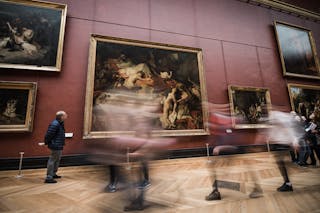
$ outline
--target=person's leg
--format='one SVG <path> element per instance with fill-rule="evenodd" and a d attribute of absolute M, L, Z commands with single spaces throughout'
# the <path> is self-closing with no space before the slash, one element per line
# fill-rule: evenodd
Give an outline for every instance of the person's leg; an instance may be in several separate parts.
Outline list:
<path fill-rule="evenodd" d="M 314 149 L 317 157 L 320 162 L 320 147 L 316 144 L 315 143 Z"/>
<path fill-rule="evenodd" d="M 281 160 L 277 161 L 277 164 L 281 174 L 284 180 L 284 184 L 278 188 L 276 189 L 281 192 L 288 191 L 293 191 L 292 185 L 289 179 L 288 173 L 287 172 L 287 168 L 286 170 L 284 159 L 279 159 Z"/>
<path fill-rule="evenodd" d="M 51 150 L 51 153 L 48 160 L 47 165 L 47 179 L 53 179 L 54 173 L 54 166 L 55 162 L 54 155 L 54 150 Z"/>
<path fill-rule="evenodd" d="M 208 201 L 213 200 L 221 200 L 221 195 L 218 189 L 218 183 L 215 177 L 215 180 L 213 184 L 213 191 L 207 196 L 204 198 Z"/>
<path fill-rule="evenodd" d="M 217 190 L 218 192 L 218 184 L 217 180 L 215 180 L 213 186 L 214 190 Z"/>
<path fill-rule="evenodd" d="M 298 155 L 296 155 L 296 153 L 294 149 L 291 149 L 290 152 L 290 154 L 292 162 L 297 162 L 298 160 Z"/>
<path fill-rule="evenodd" d="M 283 178 L 285 182 L 290 182 L 288 175 L 287 170 L 285 166 L 285 163 L 283 159 L 281 159 L 281 160 L 277 162 L 278 166 L 278 167 Z"/>
<path fill-rule="evenodd" d="M 109 166 L 110 178 L 110 184 L 114 184 L 115 186 L 116 182 L 117 171 L 116 171 L 117 169 L 115 165 L 111 165 Z"/>
<path fill-rule="evenodd" d="M 140 178 L 141 180 L 139 186 L 140 184 L 140 187 L 144 188 L 150 186 L 151 184 L 149 180 L 149 171 L 148 162 L 146 161 L 142 161 L 141 164 L 141 172 L 142 177 Z"/>
<path fill-rule="evenodd" d="M 110 183 L 106 186 L 105 191 L 108 192 L 116 192 L 117 190 L 116 186 L 117 176 L 117 166 L 115 165 L 109 165 L 109 169 L 110 181 L 109 179 Z"/>
<path fill-rule="evenodd" d="M 148 162 L 146 161 L 142 161 L 142 171 L 144 176 L 144 180 L 149 182 L 149 171 Z"/>
<path fill-rule="evenodd" d="M 312 145 L 308 148 L 310 148 L 310 156 L 309 154 L 311 161 L 311 165 L 316 165 L 316 161 L 314 153 L 314 149 L 315 150 L 313 145 Z"/>
<path fill-rule="evenodd" d="M 263 195 L 263 191 L 260 185 L 259 183 L 258 185 L 258 176 L 257 171 L 250 171 L 249 174 L 252 177 L 250 177 L 254 182 L 254 187 L 252 191 L 249 195 L 250 198 L 255 198 L 262 197 Z"/>
<path fill-rule="evenodd" d="M 129 205 L 124 207 L 124 211 L 141 211 L 145 208 L 144 205 L 144 191 L 145 190 L 141 189 L 136 196 L 131 202 Z"/>
<path fill-rule="evenodd" d="M 299 161 L 300 155 L 299 150 L 296 150 L 296 163 L 300 162 Z"/>
<path fill-rule="evenodd" d="M 308 144 L 306 146 L 306 153 L 305 162 L 307 165 L 307 161 L 309 157 L 311 158 L 312 153 L 311 146 L 312 145 Z M 312 157 L 314 158 L 314 154 Z"/>
<path fill-rule="evenodd" d="M 306 161 L 308 158 L 309 157 L 308 152 L 307 146 L 304 141 L 304 144 L 300 146 L 299 155 L 299 160 L 298 164 L 301 165 L 306 165 Z"/>
<path fill-rule="evenodd" d="M 58 157 L 57 150 L 51 150 L 51 153 L 48 160 L 47 165 L 47 176 L 45 182 L 48 183 L 54 183 L 56 182 L 53 178 L 55 174 L 55 162 L 56 162 Z"/>
<path fill-rule="evenodd" d="M 144 209 L 144 189 L 150 185 L 149 180 L 148 166 L 148 162 L 143 160 L 142 162 L 141 160 L 141 165 L 139 173 L 139 181 L 137 189 L 135 183 L 131 189 L 132 190 L 134 190 L 131 193 L 131 197 L 129 198 L 130 202 L 130 204 L 129 205 L 124 207 L 124 211 L 134 211 L 138 210 L 140 211 Z"/>
<path fill-rule="evenodd" d="M 57 175 L 57 172 L 59 167 L 62 154 L 62 150 L 57 150 L 56 153 L 56 161 L 54 163 L 54 177 L 61 177 Z"/>

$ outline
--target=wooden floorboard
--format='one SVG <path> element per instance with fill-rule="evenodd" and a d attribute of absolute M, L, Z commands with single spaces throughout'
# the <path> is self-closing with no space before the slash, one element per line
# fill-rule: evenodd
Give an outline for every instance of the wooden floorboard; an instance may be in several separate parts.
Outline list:
<path fill-rule="evenodd" d="M 211 162 L 205 157 L 150 161 L 150 174 L 152 185 L 146 190 L 145 199 L 146 208 L 144 212 L 160 213 L 181 212 L 251 212 L 255 213 L 274 212 L 320 212 L 320 168 L 303 168 L 289 162 L 289 158 L 285 152 L 277 152 L 275 153 L 260 153 L 210 157 Z M 114 193 L 105 193 L 104 188 L 109 180 L 106 168 L 102 166 L 79 166 L 77 167 L 61 167 L 58 173 L 64 177 L 58 180 L 58 184 L 43 184 L 46 169 L 23 170 L 23 178 L 16 178 L 17 171 L 0 171 L 0 212 L 90 212 L 123 212 L 123 208 L 126 204 L 129 191 L 124 189 Z M 286 155 L 287 167 L 294 188 L 294 192 L 277 192 L 276 188 L 284 182 L 276 163 L 280 155 Z M 240 190 L 236 191 L 227 188 L 221 188 L 222 200 L 218 201 L 207 201 L 203 198 L 212 191 L 212 183 L 215 178 L 225 182 L 240 184 Z M 248 196 L 256 184 L 260 185 L 264 192 L 263 197 L 252 199 Z M 138 165 L 133 165 L 132 170 L 127 170 L 125 166 L 122 171 L 131 180 L 137 179 L 135 172 Z"/>

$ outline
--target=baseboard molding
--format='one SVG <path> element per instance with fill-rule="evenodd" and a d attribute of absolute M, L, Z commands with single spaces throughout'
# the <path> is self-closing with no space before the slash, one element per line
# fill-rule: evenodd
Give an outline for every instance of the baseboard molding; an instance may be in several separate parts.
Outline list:
<path fill-rule="evenodd" d="M 207 152 L 206 148 L 193 148 L 191 149 L 170 150 L 165 154 L 161 155 L 158 159 L 174 159 L 179 158 L 200 157 L 207 156 Z M 70 155 L 62 156 L 60 164 L 61 167 L 68 166 L 93 165 L 96 164 L 88 160 L 88 155 L 84 154 L 78 155 Z M 237 148 L 231 152 L 222 151 L 219 155 L 240 154 L 251 153 L 264 152 L 268 151 L 267 145 L 249 145 L 247 146 L 237 146 Z M 22 169 L 28 169 L 45 168 L 47 163 L 48 157 L 28 157 L 23 159 Z M 19 158 L 0 158 L 0 170 L 18 170 L 19 166 Z M 282 145 L 270 145 L 270 151 L 284 150 L 288 149 L 288 146 Z M 209 147 L 209 154 L 212 155 L 214 147 Z"/>
<path fill-rule="evenodd" d="M 171 159 L 178 158 L 196 157 L 200 157 L 207 156 L 207 149 L 205 148 L 195 148 L 191 149 L 170 150 L 168 154 L 167 153 L 167 158 Z M 219 155 L 241 154 L 251 153 L 266 152 L 267 152 L 268 148 L 266 144 L 260 144 L 258 145 L 251 145 L 235 146 L 235 149 L 231 151 L 230 150 L 224 151 L 225 150 L 220 151 Z M 289 145 L 274 144 L 270 144 L 270 151 L 280 151 L 289 149 Z M 216 147 L 209 147 L 209 154 L 212 155 L 213 153 L 213 149 Z"/>
<path fill-rule="evenodd" d="M 81 154 L 83 155 L 74 155 L 62 156 L 60 164 L 61 167 L 68 166 L 72 166 L 89 165 L 94 164 L 88 160 L 88 155 Z M 23 158 L 22 169 L 31 169 L 42 168 L 46 168 L 48 159 L 48 157 L 26 157 L 28 158 Z M 18 158 L 0 158 L 0 170 L 18 170 L 19 168 L 19 163 L 20 159 Z"/>

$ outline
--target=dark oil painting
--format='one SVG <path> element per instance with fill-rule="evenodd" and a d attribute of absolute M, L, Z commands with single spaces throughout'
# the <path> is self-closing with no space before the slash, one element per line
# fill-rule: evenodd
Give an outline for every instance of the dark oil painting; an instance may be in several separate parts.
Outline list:
<path fill-rule="evenodd" d="M 303 116 L 307 119 L 309 119 L 312 114 L 314 114 L 316 118 L 317 122 L 320 122 L 320 87 L 318 86 L 305 85 L 295 84 L 288 84 L 289 93 L 292 109 L 294 111 L 301 116 Z"/>
<path fill-rule="evenodd" d="M 203 78 L 202 61 L 199 61 L 201 51 L 197 49 L 193 50 L 181 48 L 170 48 L 164 47 L 158 44 L 124 41 L 116 42 L 112 39 L 103 40 L 97 39 L 95 44 L 96 50 L 93 54 L 95 59 L 94 64 L 91 68 L 94 73 L 93 85 L 92 108 L 92 116 L 91 131 L 105 131 L 104 121 L 103 116 L 96 114 L 95 109 L 98 105 L 106 102 L 108 97 L 108 91 L 115 90 L 129 91 L 138 94 L 155 94 L 158 98 L 160 107 L 158 118 L 154 119 L 154 130 L 164 130 L 170 133 L 181 130 L 188 130 L 181 134 L 195 134 L 195 132 L 190 133 L 189 130 L 204 130 L 204 115 L 202 103 L 205 99 Z"/>
<path fill-rule="evenodd" d="M 28 2 L 24 0 L 23 4 L 19 2 L 0 1 L 0 66 L 12 68 L 39 69 L 42 67 L 50 68 L 56 71 L 60 68 L 61 49 L 59 52 L 59 48 L 62 48 L 63 39 L 61 39 L 60 33 L 64 34 L 64 29 L 61 33 L 61 25 L 64 25 L 63 18 L 64 9 L 59 9 L 47 7 L 42 7 L 41 4 L 33 1 Z"/>
<path fill-rule="evenodd" d="M 262 88 L 239 87 L 233 86 L 229 86 L 229 94 L 231 106 L 231 110 L 233 115 L 233 120 L 235 128 L 262 128 L 267 126 L 267 119 L 269 115 L 270 99 L 269 90 Z"/>
<path fill-rule="evenodd" d="M 303 28 L 279 22 L 275 22 L 275 26 L 277 38 L 281 59 L 283 71 L 284 75 L 290 76 L 310 78 L 314 78 L 316 79 L 320 78 L 320 73 L 315 44 L 311 31 Z"/>
<path fill-rule="evenodd" d="M 29 90 L 25 89 L 8 89 L 2 88 L 4 89 L 0 89 L 0 125 L 20 125 L 24 124 L 26 120 L 27 108 L 28 102 Z"/>

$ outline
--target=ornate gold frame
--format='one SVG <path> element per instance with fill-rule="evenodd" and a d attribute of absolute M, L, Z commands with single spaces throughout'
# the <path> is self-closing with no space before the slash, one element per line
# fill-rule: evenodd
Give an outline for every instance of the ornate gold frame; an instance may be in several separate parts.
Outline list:
<path fill-rule="evenodd" d="M 32 132 L 33 128 L 33 121 L 35 109 L 36 99 L 37 87 L 37 83 L 33 82 L 16 82 L 0 81 L 0 89 L 15 89 L 28 90 L 28 97 L 26 113 L 25 122 L 23 125 L 0 125 L 0 132 Z"/>
<path fill-rule="evenodd" d="M 292 111 L 296 111 L 297 112 L 294 105 L 294 99 L 293 95 L 291 91 L 291 88 L 294 87 L 302 89 L 308 89 L 315 90 L 319 90 L 319 94 L 320 92 L 320 86 L 306 85 L 302 84 L 288 83 L 287 85 L 290 101 Z"/>
<path fill-rule="evenodd" d="M 249 129 L 264 128 L 268 128 L 271 126 L 268 124 L 237 124 L 236 119 L 236 115 L 234 105 L 233 94 L 236 90 L 239 91 L 246 91 L 261 92 L 265 92 L 265 95 L 268 113 L 270 113 L 271 107 L 271 102 L 270 93 L 268 88 L 249 87 L 237 86 L 233 85 L 229 85 L 228 87 L 228 91 L 230 106 L 232 121 L 233 127 L 236 129 Z"/>
<path fill-rule="evenodd" d="M 89 61 L 88 68 L 87 78 L 86 95 L 85 105 L 84 120 L 84 128 L 83 137 L 84 139 L 97 138 L 107 138 L 116 136 L 120 134 L 133 134 L 132 132 L 126 131 L 92 131 L 92 117 L 93 103 L 94 81 L 95 71 L 96 53 L 97 41 L 118 44 L 122 44 L 140 47 L 153 48 L 186 52 L 196 54 L 198 65 L 198 73 L 200 81 L 201 100 L 203 103 L 207 102 L 206 86 L 205 82 L 202 57 L 203 57 L 201 49 L 197 48 L 186 47 L 173 45 L 142 41 L 111 37 L 98 35 L 92 35 L 90 39 Z M 202 109 L 203 129 L 185 130 L 161 130 L 153 131 L 152 134 L 156 136 L 176 136 L 199 135 L 208 135 L 209 133 L 208 126 L 207 128 L 208 114 L 207 107 L 202 103 Z"/>
<path fill-rule="evenodd" d="M 320 79 L 320 68 L 318 59 L 317 55 L 315 42 L 313 38 L 311 30 L 298 26 L 290 24 L 283 22 L 278 21 L 274 21 L 274 26 L 277 43 L 280 56 L 281 63 L 284 77 L 285 76 L 289 76 L 305 78 L 316 79 Z M 279 24 L 285 26 L 289 27 L 287 28 L 292 28 L 307 32 L 309 37 L 309 40 L 313 55 L 312 56 L 315 62 L 315 64 L 318 74 L 318 76 L 304 74 L 300 74 L 287 72 L 284 58 L 283 53 L 280 42 L 279 37 L 279 35 L 277 31 L 277 25 Z"/>
<path fill-rule="evenodd" d="M 55 10 L 61 11 L 60 24 L 59 37 L 59 41 L 57 46 L 57 50 L 56 61 L 55 66 L 40 66 L 36 65 L 16 64 L 4 63 L 0 63 L 0 68 L 4 68 L 23 69 L 31 70 L 52 71 L 59 72 L 61 71 L 62 61 L 63 48 L 65 29 L 66 20 L 67 12 L 67 5 L 65 4 L 56 3 L 43 1 L 29 0 L 0 0 L 0 2 L 8 3 L 17 5 L 26 6 L 36 7 Z"/>
<path fill-rule="evenodd" d="M 290 4 L 287 3 L 280 0 L 238 0 L 240 1 L 253 4 L 253 5 L 257 5 L 265 8 L 266 7 L 270 9 L 287 13 L 300 17 L 300 16 L 309 19 L 316 21 L 319 21 L 320 19 L 320 14 L 303 8 Z"/>

